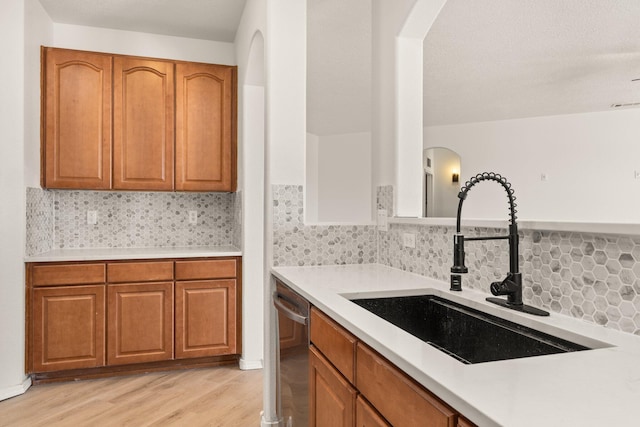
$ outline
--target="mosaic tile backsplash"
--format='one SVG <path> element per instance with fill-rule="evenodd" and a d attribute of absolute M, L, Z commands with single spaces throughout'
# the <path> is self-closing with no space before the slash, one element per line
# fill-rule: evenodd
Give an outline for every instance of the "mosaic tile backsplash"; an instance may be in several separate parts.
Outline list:
<path fill-rule="evenodd" d="M 151 247 L 217 246 L 232 244 L 234 231 L 232 193 L 184 193 L 73 191 L 29 189 L 27 193 L 27 236 L 43 236 L 31 239 L 27 246 L 27 254 L 32 255 L 52 249 L 74 248 Z M 96 225 L 88 225 L 86 219 L 88 209 L 98 212 L 98 221 Z M 198 222 L 195 226 L 188 223 L 188 212 L 192 210 L 198 211 Z M 39 218 L 44 218 L 45 225 L 41 227 Z M 51 205 L 52 219 L 46 214 L 50 209 Z M 37 243 L 49 239 L 49 244 Z"/>
<path fill-rule="evenodd" d="M 375 263 L 377 252 L 376 243 L 375 226 L 359 225 L 355 226 L 339 225 L 305 225 L 303 207 L 303 186 L 289 185 L 275 185 L 273 189 L 274 266 L 298 266 L 332 264 L 352 264 Z"/>

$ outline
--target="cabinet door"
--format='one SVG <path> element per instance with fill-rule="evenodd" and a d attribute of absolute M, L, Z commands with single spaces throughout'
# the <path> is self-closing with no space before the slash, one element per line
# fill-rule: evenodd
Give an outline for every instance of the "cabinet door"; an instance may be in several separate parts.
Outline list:
<path fill-rule="evenodd" d="M 88 286 L 59 287 L 51 288 L 37 288 L 33 290 L 33 372 L 39 372 L 98 367 L 104 365 L 105 313 L 105 285 L 100 285 Z"/>
<path fill-rule="evenodd" d="M 235 191 L 236 179 L 236 67 L 206 64 L 178 63 L 176 67 L 176 190 L 201 191 Z"/>
<path fill-rule="evenodd" d="M 309 426 L 314 427 L 351 427 L 355 425 L 355 405 L 357 392 L 349 383 L 319 352 L 313 345 L 310 349 L 310 379 Z"/>
<path fill-rule="evenodd" d="M 45 58 L 44 77 L 43 151 L 43 188 L 108 189 L 111 184 L 111 128 L 112 56 L 86 52 L 49 48 L 44 51 Z"/>
<path fill-rule="evenodd" d="M 356 383 L 360 392 L 393 426 L 427 425 L 431 427 L 452 427 L 456 425 L 457 413 L 443 402 L 419 385 L 413 380 L 373 350 L 358 342 L 356 358 Z"/>
<path fill-rule="evenodd" d="M 364 399 L 359 395 L 356 402 L 356 427 L 391 427 L 391 425 Z"/>
<path fill-rule="evenodd" d="M 113 365 L 147 362 L 172 359 L 173 355 L 173 282 L 159 282 L 156 283 L 108 285 L 108 342 L 107 365 Z"/>
<path fill-rule="evenodd" d="M 174 64 L 170 62 L 148 60 L 136 58 L 116 56 L 114 60 L 114 142 L 113 185 L 114 189 L 140 190 L 173 190 L 174 130 Z"/>
<path fill-rule="evenodd" d="M 237 352 L 236 339 L 237 335 L 236 314 L 236 280 L 206 280 L 208 281 L 176 282 L 176 358 L 202 357 L 226 354 L 233 354 Z"/>

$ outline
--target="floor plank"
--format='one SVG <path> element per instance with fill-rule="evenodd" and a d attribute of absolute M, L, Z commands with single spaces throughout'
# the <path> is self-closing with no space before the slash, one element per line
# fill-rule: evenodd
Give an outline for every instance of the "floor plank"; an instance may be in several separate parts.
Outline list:
<path fill-rule="evenodd" d="M 25 394 L 0 402 L 0 427 L 88 426 L 107 427 L 141 426 L 238 427 L 256 427 L 260 425 L 260 412 L 262 408 L 262 370 L 242 371 L 232 365 L 212 368 L 167 372 L 159 372 L 139 375 L 92 380 L 37 385 L 30 388 Z"/>

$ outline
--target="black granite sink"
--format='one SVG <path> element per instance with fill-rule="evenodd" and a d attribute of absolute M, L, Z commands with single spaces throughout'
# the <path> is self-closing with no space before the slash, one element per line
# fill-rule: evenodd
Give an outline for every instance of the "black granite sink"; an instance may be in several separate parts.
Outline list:
<path fill-rule="evenodd" d="M 470 364 L 527 357 L 586 350 L 588 348 L 473 309 L 433 295 L 377 298 L 367 299 L 352 299 L 351 301 L 466 364 Z"/>

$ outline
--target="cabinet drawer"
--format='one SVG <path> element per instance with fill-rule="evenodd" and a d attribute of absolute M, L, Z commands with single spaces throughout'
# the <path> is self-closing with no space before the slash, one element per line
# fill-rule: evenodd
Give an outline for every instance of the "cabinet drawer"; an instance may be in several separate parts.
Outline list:
<path fill-rule="evenodd" d="M 454 411 L 372 350 L 358 342 L 357 349 L 357 363 L 356 382 L 358 389 L 371 404 L 394 426 L 428 425 L 435 427 L 456 427 L 457 415 Z"/>
<path fill-rule="evenodd" d="M 109 283 L 140 282 L 151 281 L 160 281 L 173 280 L 173 262 L 169 261 L 163 261 L 161 262 L 142 262 L 120 263 L 111 263 L 107 265 L 107 275 Z"/>
<path fill-rule="evenodd" d="M 194 280 L 205 279 L 228 278 L 235 278 L 237 274 L 236 269 L 236 259 L 220 259 L 218 260 L 205 260 L 183 261 L 176 261 L 175 270 L 175 280 Z"/>
<path fill-rule="evenodd" d="M 44 286 L 67 285 L 104 283 L 106 277 L 105 264 L 101 263 L 93 263 L 91 264 L 68 264 L 46 265 L 36 265 L 32 267 L 31 281 L 33 286 Z"/>
<path fill-rule="evenodd" d="M 315 345 L 326 357 L 352 384 L 355 383 L 355 362 L 356 338 L 323 313 L 312 307 L 310 330 L 311 340 Z"/>

